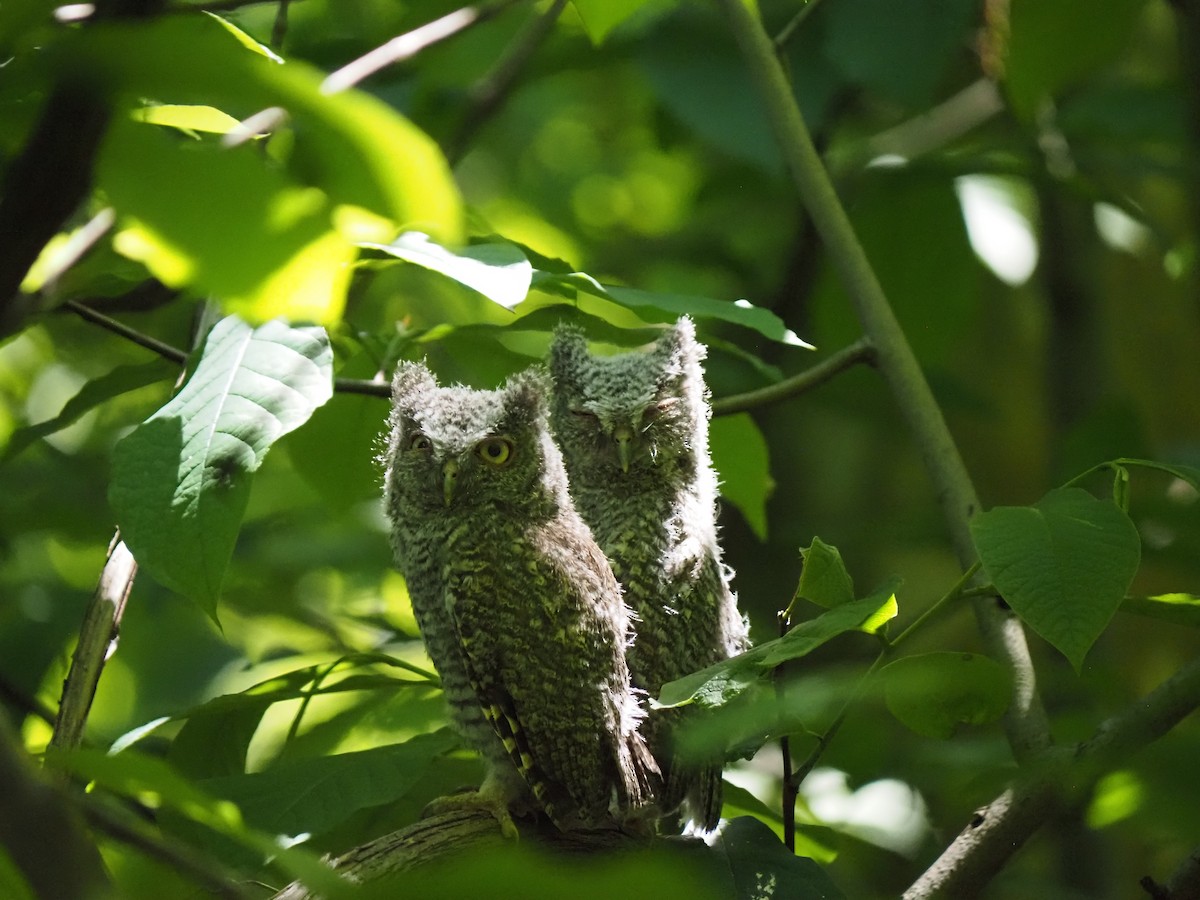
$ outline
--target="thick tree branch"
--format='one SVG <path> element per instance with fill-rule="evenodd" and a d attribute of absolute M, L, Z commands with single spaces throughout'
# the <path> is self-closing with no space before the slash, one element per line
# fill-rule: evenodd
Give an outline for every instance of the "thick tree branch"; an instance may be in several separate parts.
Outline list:
<path fill-rule="evenodd" d="M 779 402 L 799 395 L 822 385 L 839 373 L 858 364 L 874 362 L 874 350 L 870 340 L 863 338 L 804 371 L 777 383 L 763 388 L 714 400 L 712 405 L 714 416 L 727 415 Z"/>
<path fill-rule="evenodd" d="M 1046 764 L 1034 775 L 1005 792 L 980 812 L 939 858 L 903 895 L 904 900 L 925 900 L 931 898 L 969 898 L 977 895 L 1020 847 L 1047 820 L 1069 806 L 1086 800 L 1097 779 L 1112 768 L 1125 764 L 1136 751 L 1158 739 L 1200 706 L 1200 661 L 1198 657 L 1126 711 L 1104 723 L 1093 737 L 1070 751 L 1051 752 L 1042 758 Z"/>
<path fill-rule="evenodd" d="M 447 152 L 447 157 L 453 165 L 464 155 L 475 134 L 501 107 L 515 86 L 523 69 L 550 32 L 566 5 L 567 0 L 556 0 L 549 8 L 530 22 L 496 63 L 468 92 L 469 106 Z"/>

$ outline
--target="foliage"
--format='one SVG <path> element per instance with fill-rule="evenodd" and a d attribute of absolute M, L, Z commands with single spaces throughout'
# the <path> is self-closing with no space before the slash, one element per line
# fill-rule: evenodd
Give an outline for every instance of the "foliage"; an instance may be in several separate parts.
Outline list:
<path fill-rule="evenodd" d="M 387 410 L 385 379 L 397 360 L 425 358 L 443 379 L 487 388 L 543 357 L 556 322 L 578 321 L 601 349 L 635 348 L 683 313 L 698 321 L 715 405 L 711 446 L 723 483 L 722 535 L 756 642 L 748 653 L 665 686 L 655 704 L 705 709 L 686 745 L 730 757 L 726 828 L 712 845 L 594 862 L 595 896 L 710 896 L 889 897 L 918 881 L 976 810 L 1057 760 L 1018 738 L 1043 703 L 1056 739 L 1075 748 L 1053 832 L 1021 833 L 1028 849 L 970 887 L 991 897 L 1132 895 L 1146 873 L 1165 883 L 1200 831 L 1193 767 L 1200 740 L 1187 688 L 1153 693 L 1167 676 L 1193 672 L 1200 649 L 1200 316 L 1196 254 L 1200 209 L 1196 4 L 1119 0 L 1087 15 L 1066 0 L 846 0 L 502 2 L 353 87 L 326 75 L 455 8 L 442 0 L 260 3 L 202 13 L 198 3 L 104 3 L 78 22 L 35 0 L 0 4 L 0 223 L 0 284 L 22 285 L 0 308 L 0 701 L 27 754 L 89 793 L 63 794 L 65 808 L 88 813 L 81 846 L 99 849 L 120 897 L 191 896 L 200 889 L 301 879 L 330 897 L 384 895 L 394 883 L 425 897 L 519 877 L 527 896 L 561 896 L 563 872 L 526 848 L 355 888 L 318 862 L 413 822 L 428 801 L 479 778 L 479 764 L 451 732 L 387 543 L 375 457 Z M 47 749 L 61 690 L 116 525 L 140 566 L 87 719 L 85 746 Z M 729 7 L 760 15 L 837 192 L 804 209 L 790 178 L 806 178 Z M 804 392 L 791 380 L 859 338 L 866 329 L 878 374 L 859 366 Z M 984 508 L 956 509 L 940 480 L 945 420 Z M 1030 636 L 1028 670 L 996 654 L 988 634 L 1010 609 Z M 0 842 L 0 895 L 35 896 L 29 861 Z M 925 408 L 896 376 L 899 340 L 912 346 L 937 404 Z M 880 337 L 861 299 L 876 276 L 906 337 Z M 825 215 L 844 207 L 871 268 L 856 267 Z M 1124 733 L 1130 710 L 1156 710 L 1164 692 L 1183 704 Z M 1088 750 L 1113 733 L 1127 752 L 1091 764 Z M 92 145 L 62 107 L 103 124 Z M 112 825 L 132 803 L 143 841 Z M 721 413 L 732 397 L 750 412 Z"/>

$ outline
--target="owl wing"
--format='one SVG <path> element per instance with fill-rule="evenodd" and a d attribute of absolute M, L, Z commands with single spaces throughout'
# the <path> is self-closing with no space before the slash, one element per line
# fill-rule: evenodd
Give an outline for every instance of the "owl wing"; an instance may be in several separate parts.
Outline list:
<path fill-rule="evenodd" d="M 447 590 L 446 605 L 456 641 L 461 652 L 467 679 L 478 700 L 484 717 L 500 741 L 517 771 L 539 805 L 555 823 L 561 825 L 567 810 L 562 809 L 561 792 L 555 788 L 536 757 L 518 712 L 517 703 L 504 678 L 503 650 L 497 633 L 479 620 L 478 612 L 494 604 L 494 595 L 489 588 L 481 586 L 477 576 L 463 579 Z"/>

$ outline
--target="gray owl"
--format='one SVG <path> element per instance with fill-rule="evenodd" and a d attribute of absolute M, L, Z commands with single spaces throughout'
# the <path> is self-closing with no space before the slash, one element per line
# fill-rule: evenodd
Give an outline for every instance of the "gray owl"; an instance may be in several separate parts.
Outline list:
<path fill-rule="evenodd" d="M 440 674 L 454 723 L 487 762 L 487 775 L 480 790 L 454 802 L 491 809 L 508 834 L 515 834 L 509 811 L 544 811 L 560 829 L 620 826 L 651 802 L 658 771 L 637 727 L 643 714 L 625 664 L 630 615 L 609 565 L 570 500 L 562 458 L 548 431 L 546 400 L 550 386 L 544 371 L 530 370 L 514 376 L 498 391 L 439 386 L 425 365 L 402 362 L 395 376 L 384 481 L 396 563 L 406 577 L 414 612 L 432 660 Z"/>
<path fill-rule="evenodd" d="M 627 655 L 634 684 L 656 697 L 663 684 L 741 652 L 748 647 L 748 630 L 729 585 L 731 573 L 722 563 L 716 523 L 717 478 L 708 451 L 709 404 L 701 364 L 706 349 L 696 341 L 693 323 L 684 317 L 649 350 L 602 357 L 589 354 L 583 332 L 566 325 L 555 330 L 549 362 L 556 389 L 550 420 L 567 465 L 572 497 L 609 560 L 637 617 L 637 636 Z M 709 831 L 717 825 L 721 806 L 721 759 L 705 763 L 679 761 L 671 745 L 671 728 L 680 718 L 675 711 L 652 712 L 646 731 L 665 780 L 664 810 L 682 807 L 695 824 Z"/>

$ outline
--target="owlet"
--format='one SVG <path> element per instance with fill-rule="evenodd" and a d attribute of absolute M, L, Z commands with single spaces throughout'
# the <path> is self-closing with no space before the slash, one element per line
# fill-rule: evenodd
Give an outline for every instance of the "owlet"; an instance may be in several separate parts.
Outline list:
<path fill-rule="evenodd" d="M 722 562 L 716 523 L 717 478 L 708 451 L 709 404 L 701 364 L 706 349 L 697 342 L 692 321 L 684 317 L 649 350 L 603 357 L 589 354 L 583 332 L 567 325 L 556 329 L 549 357 L 555 388 L 551 422 L 567 465 L 572 496 L 608 559 L 637 618 L 637 637 L 627 653 L 634 684 L 656 697 L 663 684 L 742 652 L 748 645 L 748 629 L 729 584 L 732 573 Z M 672 746 L 671 729 L 680 719 L 675 711 L 652 712 L 646 730 L 665 781 L 664 811 L 682 806 L 695 825 L 711 831 L 720 819 L 722 760 L 684 761 Z"/>
<path fill-rule="evenodd" d="M 424 364 L 401 363 L 395 376 L 384 485 L 395 559 L 406 579 L 414 611 L 432 660 L 440 674 L 454 723 L 485 759 L 488 773 L 479 791 L 453 801 L 454 805 L 479 805 L 491 810 L 509 835 L 515 833 L 509 813 L 543 810 L 561 830 L 619 825 L 652 801 L 657 768 L 637 728 L 642 714 L 625 662 L 630 617 L 609 565 L 570 500 L 561 455 L 548 433 L 546 400 L 550 386 L 544 372 L 532 370 L 513 376 L 502 389 L 491 391 L 439 386 Z"/>

